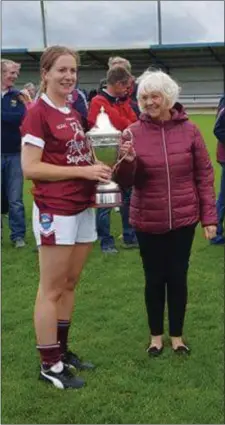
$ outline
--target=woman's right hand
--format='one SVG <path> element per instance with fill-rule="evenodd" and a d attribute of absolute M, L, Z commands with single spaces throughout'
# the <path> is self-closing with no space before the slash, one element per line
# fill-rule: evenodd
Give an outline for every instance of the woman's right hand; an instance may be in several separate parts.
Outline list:
<path fill-rule="evenodd" d="M 133 147 L 133 143 L 130 141 L 126 141 L 120 146 L 119 151 L 119 156 L 120 158 L 124 157 L 124 161 L 125 160 L 128 162 L 133 162 L 136 157 L 136 155 L 135 151 Z"/>
<path fill-rule="evenodd" d="M 108 183 L 110 180 L 112 176 L 112 169 L 108 166 L 102 163 L 98 163 L 98 164 L 91 165 L 89 166 L 83 167 L 84 177 L 85 179 L 102 182 L 103 183 Z"/>

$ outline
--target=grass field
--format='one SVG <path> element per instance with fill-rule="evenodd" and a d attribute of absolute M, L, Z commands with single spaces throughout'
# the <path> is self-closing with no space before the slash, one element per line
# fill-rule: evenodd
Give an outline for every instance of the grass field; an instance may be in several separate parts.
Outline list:
<path fill-rule="evenodd" d="M 95 372 L 82 373 L 88 383 L 81 391 L 62 391 L 46 386 L 37 380 L 39 369 L 39 358 L 35 348 L 35 339 L 33 327 L 33 308 L 38 282 L 38 265 L 37 254 L 31 250 L 35 247 L 31 229 L 31 210 L 32 202 L 28 183 L 24 188 L 27 219 L 27 247 L 21 250 L 16 250 L 10 245 L 6 220 L 4 226 L 2 257 L 2 423 L 7 424 L 188 424 L 224 424 L 224 249 L 220 246 L 216 247 L 210 246 L 203 237 L 202 228 L 198 228 L 192 252 L 189 280 L 189 301 L 185 327 L 185 335 L 193 351 L 190 358 L 178 358 L 172 353 L 168 339 L 166 348 L 160 359 L 149 359 L 145 352 L 145 348 L 148 341 L 148 331 L 143 296 L 144 279 L 138 251 L 125 251 L 121 248 L 117 256 L 103 256 L 97 243 L 85 268 L 77 294 L 77 306 L 70 335 L 71 348 L 97 365 Z M 215 167 L 217 187 L 218 191 L 220 172 L 215 160 L 216 141 L 212 135 L 214 116 L 193 116 L 192 120 L 198 123 L 205 137 Z M 120 214 L 112 213 L 112 233 L 118 238 L 121 232 Z"/>

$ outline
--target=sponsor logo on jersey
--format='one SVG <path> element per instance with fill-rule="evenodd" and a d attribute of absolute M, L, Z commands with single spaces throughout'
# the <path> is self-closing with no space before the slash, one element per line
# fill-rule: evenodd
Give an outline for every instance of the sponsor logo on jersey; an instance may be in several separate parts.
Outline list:
<path fill-rule="evenodd" d="M 65 128 L 67 128 L 67 124 L 60 124 L 55 127 L 59 130 Z"/>
<path fill-rule="evenodd" d="M 80 124 L 74 121 L 69 123 L 74 133 L 74 138 L 70 140 L 66 143 L 67 151 L 66 149 L 66 154 L 67 164 L 74 164 L 76 165 L 84 163 L 91 163 L 92 155 L 90 150 L 88 149 L 85 138 L 85 135 L 82 128 Z"/>
<path fill-rule="evenodd" d="M 82 136 L 80 137 L 84 138 L 84 132 L 82 127 L 78 122 L 74 121 L 72 122 L 69 123 L 69 124 L 71 127 L 75 135 L 76 140 L 77 138 L 77 136 Z"/>

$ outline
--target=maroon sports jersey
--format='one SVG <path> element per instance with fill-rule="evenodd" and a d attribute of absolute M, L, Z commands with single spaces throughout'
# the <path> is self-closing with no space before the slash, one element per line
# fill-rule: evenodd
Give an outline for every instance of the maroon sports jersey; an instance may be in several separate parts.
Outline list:
<path fill-rule="evenodd" d="M 67 107 L 61 108 L 55 107 L 47 96 L 43 94 L 34 107 L 29 110 L 21 127 L 22 143 L 29 143 L 43 149 L 42 161 L 51 164 L 63 166 L 88 166 L 92 160 L 92 154 L 86 142 L 86 138 L 80 123 L 79 115 L 76 111 L 68 109 Z M 73 180 L 57 181 L 53 182 L 47 181 L 33 181 L 34 185 L 33 192 L 35 202 L 40 209 L 42 211 L 60 215 L 74 215 L 93 205 L 96 182 L 84 179 L 75 179 Z"/>

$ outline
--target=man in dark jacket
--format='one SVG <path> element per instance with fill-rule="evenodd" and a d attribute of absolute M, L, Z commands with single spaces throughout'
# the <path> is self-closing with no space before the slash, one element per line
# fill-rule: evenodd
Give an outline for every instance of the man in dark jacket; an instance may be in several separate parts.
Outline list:
<path fill-rule="evenodd" d="M 23 201 L 23 179 L 20 154 L 21 148 L 21 142 L 20 127 L 26 110 L 25 106 L 21 101 L 19 97 L 20 92 L 13 87 L 19 73 L 20 65 L 10 60 L 1 60 L 2 84 L 1 113 L 2 130 L 1 147 L 1 176 L 3 187 L 3 191 L 8 199 L 9 211 L 9 225 L 11 232 L 11 239 L 16 248 L 22 248 L 25 244 L 24 240 L 25 234 L 25 215 Z"/>
<path fill-rule="evenodd" d="M 217 160 L 219 164 L 220 164 L 222 168 L 221 179 L 220 191 L 217 202 L 218 225 L 217 228 L 217 236 L 213 239 L 211 241 L 212 244 L 224 244 L 225 242 L 224 230 L 225 208 L 225 96 L 223 95 L 219 103 L 216 121 L 214 128 L 214 133 L 218 141 L 217 150 Z"/>

